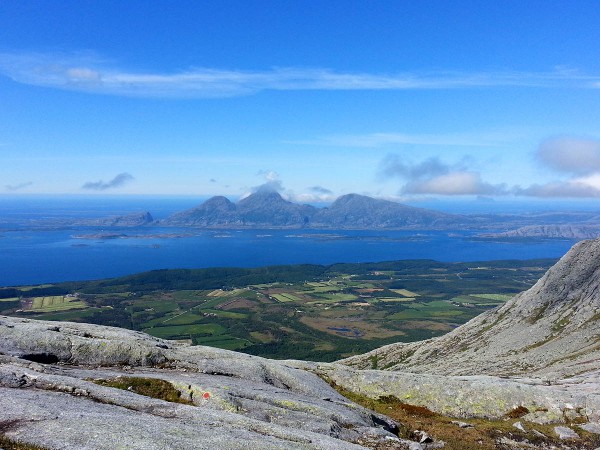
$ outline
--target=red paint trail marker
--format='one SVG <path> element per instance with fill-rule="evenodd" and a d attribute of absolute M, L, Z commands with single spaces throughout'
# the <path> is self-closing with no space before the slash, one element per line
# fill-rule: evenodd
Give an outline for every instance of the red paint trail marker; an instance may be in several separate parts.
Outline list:
<path fill-rule="evenodd" d="M 206 392 L 203 394 L 203 398 L 206 400 L 210 399 L 210 393 Z"/>

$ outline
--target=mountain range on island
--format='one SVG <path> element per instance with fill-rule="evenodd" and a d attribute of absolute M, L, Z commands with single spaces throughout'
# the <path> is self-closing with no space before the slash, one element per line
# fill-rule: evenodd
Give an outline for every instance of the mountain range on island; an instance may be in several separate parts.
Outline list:
<path fill-rule="evenodd" d="M 127 228 L 144 227 L 168 227 L 206 229 L 276 229 L 369 230 L 467 230 L 480 233 L 476 237 L 484 239 L 529 239 L 548 238 L 571 239 L 591 239 L 600 236 L 600 213 L 592 211 L 586 212 L 545 212 L 521 214 L 452 214 L 431 209 L 414 207 L 393 201 L 356 194 L 342 195 L 326 208 L 292 202 L 273 191 L 259 191 L 234 203 L 224 196 L 214 196 L 197 206 L 157 220 L 150 212 L 144 211 L 116 216 L 93 218 L 58 218 L 28 221 L 19 225 L 32 228 L 73 227 Z"/>
<path fill-rule="evenodd" d="M 277 361 L 225 350 L 162 340 L 134 331 L 83 323 L 41 321 L 0 316 L 0 439 L 51 448 L 106 449 L 122 448 L 135 449 L 398 449 L 421 450 L 436 448 L 459 450 L 467 448 L 520 449 L 595 449 L 600 441 L 600 239 L 578 243 L 530 289 L 443 336 L 409 344 L 395 344 L 333 363 L 315 363 L 308 361 Z M 355 403 L 346 397 L 367 399 L 366 405 L 384 404 L 389 415 L 398 407 L 417 415 L 418 430 Z M 186 404 L 138 391 L 137 382 L 170 386 Z M 454 442 L 445 443 L 438 434 L 453 429 Z M 478 434 L 483 439 L 466 446 Z"/>
<path fill-rule="evenodd" d="M 277 192 L 263 192 L 259 191 L 234 203 L 222 196 L 213 197 L 197 207 L 176 214 L 158 223 L 167 226 L 224 227 L 247 227 L 258 228 L 262 227 L 301 228 L 335 228 L 339 229 L 350 228 L 362 229 L 395 228 L 433 228 L 446 227 L 464 220 L 460 216 L 409 206 L 394 202 L 355 194 L 342 195 L 328 207 L 318 208 L 310 205 L 294 203 L 286 200 Z"/>
<path fill-rule="evenodd" d="M 588 239 L 600 236 L 600 215 L 595 212 L 570 213 L 504 214 L 454 214 L 406 205 L 391 200 L 379 199 L 357 194 L 349 194 L 338 197 L 330 206 L 318 208 L 311 205 L 295 203 L 284 199 L 279 193 L 258 191 L 234 203 L 223 196 L 215 196 L 196 207 L 176 213 L 162 220 L 147 221 L 148 213 L 129 218 L 131 223 L 135 223 L 137 216 L 140 225 L 206 228 L 293 228 L 382 230 L 387 229 L 410 230 L 452 230 L 460 229 L 482 231 L 481 238 L 545 238 Z M 490 233 L 486 230 L 498 230 L 500 227 L 506 231 Z"/>

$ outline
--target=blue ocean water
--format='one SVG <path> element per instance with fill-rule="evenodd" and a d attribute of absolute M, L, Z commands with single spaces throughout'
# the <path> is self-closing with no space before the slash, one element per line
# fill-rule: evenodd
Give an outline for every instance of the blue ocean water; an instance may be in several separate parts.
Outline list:
<path fill-rule="evenodd" d="M 508 259 L 555 258 L 562 256 L 575 242 L 567 240 L 551 240 L 504 242 L 471 240 L 472 233 L 458 230 L 441 232 L 423 231 L 242 230 L 214 231 L 165 228 L 139 229 L 124 228 L 118 229 L 70 228 L 46 230 L 38 230 L 13 226 L 16 220 L 64 217 L 99 217 L 145 209 L 160 217 L 199 203 L 198 199 L 188 199 L 147 200 L 151 208 L 140 207 L 140 199 L 136 199 L 135 208 L 131 202 L 113 203 L 70 201 L 9 204 L 0 200 L 0 286 L 5 286 L 112 277 L 149 270 L 166 268 L 241 267 L 302 263 L 329 264 L 340 262 L 371 262 L 406 259 L 432 259 L 442 261 L 474 261 Z M 102 232 L 119 233 L 137 237 L 123 239 L 80 239 L 75 236 L 94 234 Z M 164 234 L 188 235 L 184 237 L 165 237 Z"/>

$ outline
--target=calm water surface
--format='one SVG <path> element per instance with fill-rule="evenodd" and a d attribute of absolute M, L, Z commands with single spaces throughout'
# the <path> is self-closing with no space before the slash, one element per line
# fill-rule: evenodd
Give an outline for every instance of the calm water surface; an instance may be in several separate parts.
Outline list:
<path fill-rule="evenodd" d="M 253 267 L 268 265 L 305 263 L 328 264 L 339 262 L 367 262 L 404 259 L 433 259 L 441 261 L 475 261 L 500 259 L 559 258 L 572 246 L 575 241 L 563 240 L 551 240 L 512 242 L 474 241 L 467 232 L 395 231 L 241 230 L 217 231 L 146 228 L 101 229 L 75 228 L 40 231 L 15 227 L 14 223 L 24 220 L 35 220 L 47 217 L 99 217 L 137 210 L 128 203 L 79 202 L 41 202 L 35 205 L 29 204 L 0 202 L 0 285 L 4 286 L 111 277 L 149 270 L 167 268 L 196 268 L 216 266 Z M 161 217 L 198 203 L 197 199 L 158 202 L 154 199 L 148 205 L 155 216 Z M 155 237 L 119 239 L 79 239 L 74 236 L 104 232 L 131 236 L 150 235 Z M 187 237 L 168 238 L 160 235 L 167 234 L 188 234 Z"/>

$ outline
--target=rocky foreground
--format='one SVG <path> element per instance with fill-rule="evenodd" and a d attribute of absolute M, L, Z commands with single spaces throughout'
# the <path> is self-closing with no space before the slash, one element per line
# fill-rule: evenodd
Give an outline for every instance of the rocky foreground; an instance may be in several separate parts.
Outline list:
<path fill-rule="evenodd" d="M 0 428 L 8 437 L 53 448 L 104 449 L 201 449 L 205 448 L 218 449 L 344 449 L 363 448 L 360 443 L 400 442 L 394 433 L 398 424 L 348 401 L 316 375 L 275 361 L 208 347 L 176 347 L 173 343 L 128 330 L 84 324 L 33 321 L 0 316 Z M 94 379 L 113 379 L 119 376 L 157 378 L 170 382 L 192 405 L 172 403 L 93 383 Z"/>
<path fill-rule="evenodd" d="M 493 427 L 508 425 L 520 438 L 507 431 L 486 448 L 511 449 L 534 448 L 593 449 L 600 446 L 600 240 L 579 243 L 532 288 L 495 310 L 482 315 L 445 336 L 419 343 L 396 344 L 333 364 L 272 360 L 213 348 L 184 346 L 132 331 L 87 324 L 38 321 L 0 316 L 0 438 L 51 448 L 94 449 L 348 449 L 421 449 L 445 446 L 434 432 L 424 433 L 353 403 L 330 386 L 357 398 L 391 401 L 390 405 L 421 407 L 420 413 L 441 414 L 458 430 L 473 428 L 469 420 L 495 421 Z M 106 383 L 124 379 L 126 385 L 135 378 L 167 381 L 187 405 L 139 394 L 133 387 L 118 389 Z M 451 448 L 480 448 L 458 444 Z"/>

